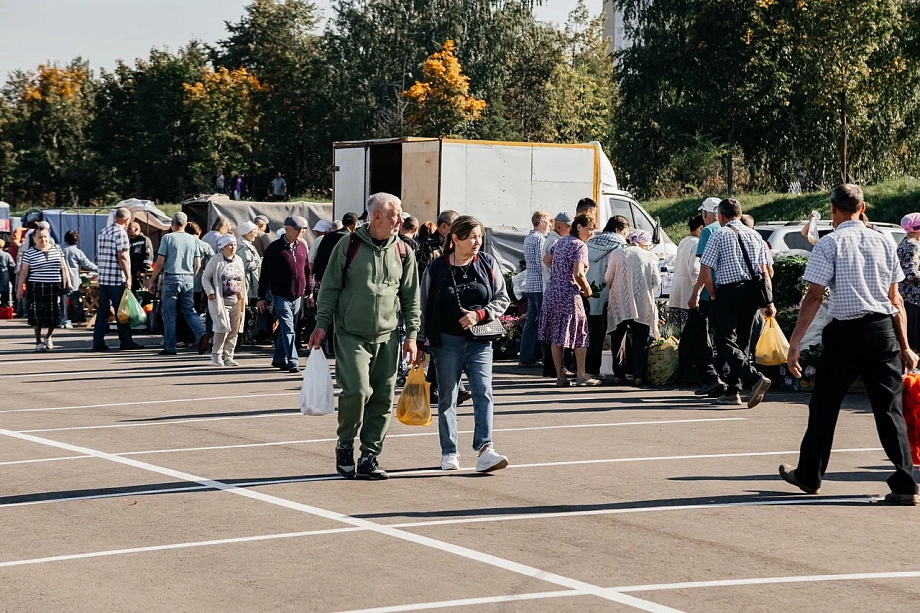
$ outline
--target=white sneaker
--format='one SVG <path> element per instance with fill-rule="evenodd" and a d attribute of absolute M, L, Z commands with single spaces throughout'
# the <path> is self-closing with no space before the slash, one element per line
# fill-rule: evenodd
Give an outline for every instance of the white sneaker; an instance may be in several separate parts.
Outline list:
<path fill-rule="evenodd" d="M 44 343 L 47 351 L 52 351 L 55 347 L 52 341 L 52 339 L 48 338 Z"/>
<path fill-rule="evenodd" d="M 224 366 L 224 361 L 219 357 L 221 356 L 213 355 L 211 357 L 212 364 L 215 366 L 222 367 Z"/>
<path fill-rule="evenodd" d="M 47 346 L 45 342 L 40 342 L 36 344 L 35 348 L 35 352 L 46 352 L 47 350 Z"/>
<path fill-rule="evenodd" d="M 502 469 L 508 466 L 508 458 L 495 452 L 492 444 L 488 444 L 481 451 L 477 461 L 476 472 L 490 472 Z"/>
<path fill-rule="evenodd" d="M 240 364 L 231 357 L 225 357 L 223 361 L 224 365 L 233 367 L 240 366 L 238 365 Z"/>
<path fill-rule="evenodd" d="M 456 453 L 451 453 L 442 455 L 441 466 L 441 470 L 460 470 L 459 455 Z"/>
<path fill-rule="evenodd" d="M 73 329 L 74 325 L 70 322 L 66 322 L 63 326 L 63 328 L 68 329 Z"/>

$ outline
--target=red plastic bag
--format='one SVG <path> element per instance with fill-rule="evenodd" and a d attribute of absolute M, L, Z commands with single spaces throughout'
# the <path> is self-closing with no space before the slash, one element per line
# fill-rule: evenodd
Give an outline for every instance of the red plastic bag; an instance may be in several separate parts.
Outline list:
<path fill-rule="evenodd" d="M 907 429 L 908 438 L 910 443 L 912 460 L 914 465 L 920 465 L 920 373 L 910 373 L 904 377 L 903 386 L 903 411 Z"/>

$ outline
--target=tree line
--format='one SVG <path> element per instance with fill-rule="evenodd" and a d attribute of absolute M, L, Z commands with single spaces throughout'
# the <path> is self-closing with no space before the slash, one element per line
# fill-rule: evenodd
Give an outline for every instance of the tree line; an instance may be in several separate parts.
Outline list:
<path fill-rule="evenodd" d="M 917 0 L 614 0 L 626 18 L 630 46 L 613 55 L 603 35 L 603 20 L 579 4 L 562 27 L 541 22 L 534 16 L 534 0 L 334 0 L 323 27 L 317 7 L 307 0 L 253 0 L 239 21 L 226 23 L 226 38 L 211 46 L 194 41 L 176 52 L 154 49 L 148 57 L 96 72 L 83 60 L 12 73 L 0 91 L 0 198 L 19 205 L 98 206 L 129 196 L 172 202 L 209 190 L 215 170 L 246 175 L 253 198 L 264 198 L 276 170 L 284 173 L 290 193 L 330 196 L 332 142 L 401 136 L 456 136 L 476 139 L 557 142 L 600 141 L 611 156 L 624 184 L 641 196 L 785 188 L 791 184 L 820 188 L 845 176 L 866 182 L 916 172 L 920 111 L 920 44 Z"/>

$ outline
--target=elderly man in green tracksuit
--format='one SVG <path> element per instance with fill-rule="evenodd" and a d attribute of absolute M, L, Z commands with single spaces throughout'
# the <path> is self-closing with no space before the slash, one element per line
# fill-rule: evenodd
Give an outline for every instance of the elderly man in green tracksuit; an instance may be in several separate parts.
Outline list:
<path fill-rule="evenodd" d="M 416 260 L 398 234 L 402 220 L 401 200 L 392 194 L 376 193 L 368 199 L 368 224 L 359 227 L 347 240 L 339 241 L 332 253 L 324 275 L 317 301 L 316 327 L 309 340 L 310 350 L 319 350 L 331 322 L 335 327 L 336 380 L 342 389 L 338 405 L 338 442 L 336 448 L 336 471 L 345 478 L 388 479 L 387 473 L 380 469 L 377 462 L 389 426 L 400 352 L 398 325 L 401 312 L 406 324 L 406 339 L 401 351 L 413 362 L 416 355 L 416 339 L 420 325 L 419 284 Z M 353 445 L 360 429 L 361 457 L 356 468 Z"/>

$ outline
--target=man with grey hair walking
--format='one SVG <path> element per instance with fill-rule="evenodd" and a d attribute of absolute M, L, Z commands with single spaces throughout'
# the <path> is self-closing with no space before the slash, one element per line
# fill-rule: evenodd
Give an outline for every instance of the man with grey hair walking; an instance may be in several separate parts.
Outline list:
<path fill-rule="evenodd" d="M 186 213 L 178 212 L 172 216 L 171 233 L 165 235 L 161 240 L 152 276 L 149 283 L 149 291 L 156 292 L 158 277 L 163 274 L 164 278 L 161 296 L 164 330 L 164 348 L 159 355 L 176 355 L 176 328 L 177 316 L 180 312 L 195 335 L 198 343 L 199 355 L 207 352 L 210 340 L 194 308 L 194 278 L 201 266 L 201 255 L 197 237 L 185 232 L 188 219 Z"/>
<path fill-rule="evenodd" d="M 392 194 L 376 193 L 368 201 L 368 224 L 360 227 L 345 240 L 340 240 L 333 251 L 322 282 L 317 302 L 316 328 L 308 341 L 311 350 L 319 350 L 331 322 L 335 324 L 336 379 L 342 390 L 338 405 L 338 442 L 336 448 L 336 471 L 345 478 L 388 479 L 387 473 L 380 469 L 377 462 L 390 421 L 400 350 L 398 324 L 401 311 L 406 327 L 406 339 L 401 351 L 413 363 L 416 356 L 416 340 L 420 325 L 417 263 L 412 253 L 398 235 L 401 224 L 401 200 Z M 356 468 L 353 447 L 355 438 L 360 434 L 361 457 Z"/>
<path fill-rule="evenodd" d="M 120 206 L 113 215 L 113 224 L 103 229 L 97 240 L 97 261 L 98 269 L 99 303 L 94 324 L 92 352 L 108 351 L 104 338 L 108 328 L 108 317 L 112 306 L 117 310 L 125 290 L 130 291 L 132 286 L 131 268 L 129 255 L 130 241 L 126 230 L 132 215 L 129 209 Z M 121 350 L 139 349 L 143 346 L 134 342 L 130 326 L 117 322 L 117 326 Z"/>

